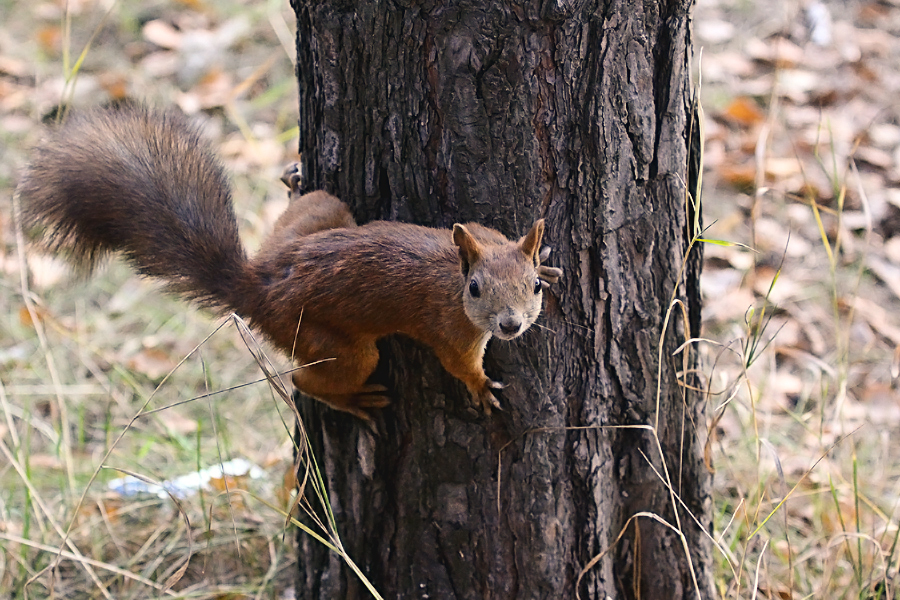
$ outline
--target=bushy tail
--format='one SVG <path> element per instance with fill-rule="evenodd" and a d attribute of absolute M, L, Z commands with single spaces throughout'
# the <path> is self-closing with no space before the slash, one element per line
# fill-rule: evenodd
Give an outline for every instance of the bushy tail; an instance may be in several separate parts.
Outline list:
<path fill-rule="evenodd" d="M 121 252 L 140 273 L 164 280 L 169 290 L 207 306 L 241 311 L 252 293 L 248 263 L 240 238 L 232 205 L 230 187 L 222 167 L 195 127 L 177 112 L 155 112 L 137 105 L 73 115 L 38 145 L 17 189 L 24 230 L 88 272 L 100 258 L 111 252 Z"/>

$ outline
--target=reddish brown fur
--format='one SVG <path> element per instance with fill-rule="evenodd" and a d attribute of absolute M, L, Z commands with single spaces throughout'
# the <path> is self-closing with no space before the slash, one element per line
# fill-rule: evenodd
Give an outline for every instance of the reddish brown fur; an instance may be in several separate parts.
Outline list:
<path fill-rule="evenodd" d="M 497 402 L 490 391 L 500 386 L 486 377 L 481 364 L 485 346 L 492 333 L 511 340 L 531 325 L 540 310 L 540 284 L 558 280 L 560 270 L 540 265 L 541 220 L 519 242 L 510 242 L 498 232 L 477 224 L 457 225 L 452 232 L 393 222 L 374 222 L 357 227 L 344 203 L 323 191 L 300 195 L 297 170 L 289 166 L 284 179 L 292 189 L 290 205 L 255 258 L 248 261 L 239 240 L 227 182 L 216 160 L 183 118 L 170 113 L 155 113 L 139 107 L 90 113 L 72 120 L 52 134 L 38 149 L 18 188 L 25 227 L 39 231 L 47 244 L 89 268 L 101 254 L 119 250 L 143 273 L 164 279 L 172 290 L 208 306 L 236 311 L 299 364 L 322 362 L 297 370 L 293 378 L 296 387 L 338 409 L 366 418 L 365 409 L 387 404 L 384 387 L 365 383 L 379 360 L 375 340 L 390 334 L 403 333 L 432 347 L 447 370 L 466 384 L 472 395 L 486 410 Z"/>

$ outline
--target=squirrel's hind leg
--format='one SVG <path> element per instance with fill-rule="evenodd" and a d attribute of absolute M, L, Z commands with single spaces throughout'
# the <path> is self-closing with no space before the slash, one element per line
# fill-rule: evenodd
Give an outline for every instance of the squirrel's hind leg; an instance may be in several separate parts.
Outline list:
<path fill-rule="evenodd" d="M 312 331 L 308 328 L 299 335 L 310 336 L 318 341 L 314 359 L 307 353 L 304 357 L 309 364 L 295 371 L 292 377 L 295 386 L 301 391 L 338 410 L 349 413 L 368 421 L 372 419 L 366 410 L 386 407 L 391 401 L 385 393 L 388 389 L 381 385 L 365 383 L 377 366 L 379 355 L 374 338 L 343 340 L 339 334 L 319 328 Z"/>
<path fill-rule="evenodd" d="M 339 394 L 327 393 L 309 394 L 319 401 L 336 410 L 352 414 L 372 425 L 372 416 L 368 410 L 384 408 L 391 403 L 390 398 L 383 393 L 388 390 L 384 386 L 373 384 L 365 384 L 357 392 L 350 394 Z M 298 386 L 301 391 L 307 392 Z"/>
<path fill-rule="evenodd" d="M 323 191 L 314 191 L 307 193 L 302 192 L 302 175 L 299 163 L 292 163 L 285 168 L 282 180 L 290 189 L 288 207 L 276 222 L 272 238 L 288 240 L 331 229 L 357 227 L 356 223 L 346 204 L 333 195 Z"/>

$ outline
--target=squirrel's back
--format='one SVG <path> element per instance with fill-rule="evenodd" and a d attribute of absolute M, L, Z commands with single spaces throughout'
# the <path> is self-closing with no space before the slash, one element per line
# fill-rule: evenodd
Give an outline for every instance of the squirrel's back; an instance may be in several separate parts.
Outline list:
<path fill-rule="evenodd" d="M 143 274 L 161 278 L 170 290 L 204 305 L 241 312 L 256 296 L 245 252 L 239 239 L 228 180 L 220 164 L 197 129 L 183 115 L 170 111 L 155 111 L 139 106 L 127 106 L 112 110 L 96 110 L 73 115 L 64 124 L 53 129 L 35 149 L 31 163 L 24 172 L 17 191 L 20 201 L 20 214 L 24 228 L 83 269 L 91 269 L 98 259 L 111 252 L 120 252 Z"/>

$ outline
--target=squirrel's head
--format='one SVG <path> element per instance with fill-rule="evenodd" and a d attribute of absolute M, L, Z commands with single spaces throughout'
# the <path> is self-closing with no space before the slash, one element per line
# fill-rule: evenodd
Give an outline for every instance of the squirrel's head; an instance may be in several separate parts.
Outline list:
<path fill-rule="evenodd" d="M 516 242 L 497 243 L 498 234 L 492 230 L 489 235 L 483 235 L 480 226 L 455 224 L 453 230 L 453 241 L 459 250 L 460 264 L 465 283 L 463 294 L 463 306 L 468 317 L 480 329 L 502 339 L 509 340 L 516 338 L 532 325 L 541 311 L 543 286 L 538 274 L 540 263 L 539 253 L 544 227 L 544 220 L 537 221 L 526 235 Z"/>

